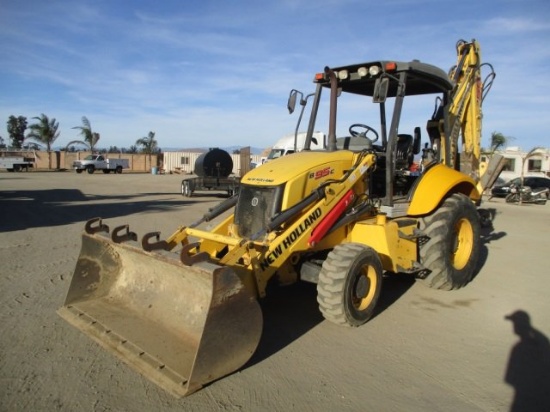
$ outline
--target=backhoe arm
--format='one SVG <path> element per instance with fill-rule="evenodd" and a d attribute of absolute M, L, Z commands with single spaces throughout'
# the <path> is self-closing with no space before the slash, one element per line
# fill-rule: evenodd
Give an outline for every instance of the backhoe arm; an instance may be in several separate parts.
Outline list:
<path fill-rule="evenodd" d="M 458 143 L 460 131 L 462 131 L 462 149 L 460 170 L 469 175 L 477 182 L 479 178 L 479 167 L 481 144 L 481 124 L 482 118 L 481 103 L 482 85 L 480 69 L 480 50 L 478 42 L 474 40 L 469 43 L 460 40 L 457 46 L 457 52 L 458 58 L 457 65 L 451 70 L 450 77 L 455 86 L 451 92 L 448 114 L 449 118 L 449 138 L 450 150 L 445 152 L 450 154 L 449 161 L 444 162 L 457 169 L 459 147 Z"/>
<path fill-rule="evenodd" d="M 457 44 L 457 63 L 450 71 L 449 76 L 454 86 L 448 97 L 447 121 L 443 137 L 448 137 L 442 139 L 442 159 L 443 163 L 470 176 L 477 184 L 478 191 L 483 192 L 486 186 L 495 180 L 499 173 L 502 166 L 497 158 L 491 160 L 491 164 L 481 161 L 482 117 L 482 103 L 491 86 L 496 74 L 489 63 L 481 64 L 481 56 L 479 43 L 475 40 L 468 42 L 461 40 Z M 484 65 L 489 67 L 491 71 L 485 79 L 481 79 L 481 69 Z M 459 148 L 459 136 L 462 132 L 462 137 Z"/>

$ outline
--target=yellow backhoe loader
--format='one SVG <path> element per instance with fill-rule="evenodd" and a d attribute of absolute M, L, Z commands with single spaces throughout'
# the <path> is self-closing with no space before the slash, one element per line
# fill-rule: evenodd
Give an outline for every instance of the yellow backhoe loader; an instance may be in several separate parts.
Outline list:
<path fill-rule="evenodd" d="M 491 65 L 482 64 L 477 41 L 457 43 L 457 64 L 449 73 L 423 62 L 378 61 L 324 69 L 314 77 L 315 89 L 304 151 L 276 159 L 250 171 L 242 178 L 239 192 L 211 210 L 199 221 L 179 229 L 163 240 L 158 232 L 146 234 L 140 241 L 127 225 L 111 229 L 99 218 L 87 222 L 82 238 L 82 248 L 64 306 L 58 310 L 62 317 L 157 384 L 177 396 L 187 395 L 243 366 L 254 352 L 262 332 L 262 315 L 258 300 L 265 296 L 268 284 L 289 284 L 300 281 L 317 283 L 319 309 L 327 320 L 343 326 L 360 326 L 370 319 L 381 291 L 383 276 L 406 272 L 433 288 L 448 290 L 462 287 L 470 281 L 478 265 L 480 249 L 480 218 L 476 210 L 483 188 L 496 179 L 498 167 L 480 162 L 481 106 L 495 76 Z M 410 134 L 400 128 L 405 99 L 412 102 L 426 95 L 435 95 L 436 107 L 413 124 L 425 123 L 429 137 L 422 148 L 420 126 L 412 126 Z M 328 119 L 328 150 L 308 150 L 318 119 Z M 218 224 L 210 231 L 200 229 L 201 224 L 218 217 Z M 414 156 L 423 153 L 419 170 L 412 168 Z M 483 65 L 491 71 L 484 81 L 480 78 Z M 293 110 L 297 93 L 291 93 L 288 104 Z M 343 136 L 337 138 L 338 124 L 346 125 Z M 350 116 L 358 118 L 346 131 Z M 373 128 L 372 118 L 380 124 Z"/>

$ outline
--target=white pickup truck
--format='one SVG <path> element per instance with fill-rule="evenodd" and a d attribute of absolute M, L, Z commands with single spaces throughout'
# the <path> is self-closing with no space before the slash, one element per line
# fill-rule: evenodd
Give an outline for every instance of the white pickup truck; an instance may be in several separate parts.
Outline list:
<path fill-rule="evenodd" d="M 78 173 L 82 173 L 85 169 L 89 174 L 93 174 L 97 170 L 101 170 L 105 173 L 110 173 L 111 171 L 115 173 L 122 173 L 122 170 L 129 168 L 129 159 L 110 159 L 106 158 L 102 155 L 88 155 L 82 160 L 78 160 L 73 162 L 73 169 Z"/>

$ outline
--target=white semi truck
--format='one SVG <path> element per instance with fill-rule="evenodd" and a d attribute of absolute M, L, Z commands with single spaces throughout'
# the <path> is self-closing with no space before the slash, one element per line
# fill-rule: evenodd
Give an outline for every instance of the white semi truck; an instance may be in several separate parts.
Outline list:
<path fill-rule="evenodd" d="M 305 145 L 306 132 L 287 134 L 277 141 L 272 147 L 265 161 L 269 161 L 292 153 L 302 151 Z M 313 135 L 310 148 L 312 150 L 322 150 L 326 148 L 326 138 L 324 133 L 320 132 L 314 132 Z"/>

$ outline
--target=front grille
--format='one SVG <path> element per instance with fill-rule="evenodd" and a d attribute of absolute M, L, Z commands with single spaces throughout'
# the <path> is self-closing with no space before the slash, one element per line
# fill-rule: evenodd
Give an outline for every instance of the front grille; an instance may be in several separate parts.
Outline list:
<path fill-rule="evenodd" d="M 235 223 L 238 227 L 239 236 L 248 238 L 256 234 L 266 227 L 270 220 L 270 218 L 280 211 L 280 207 L 282 191 L 282 186 L 278 187 L 261 187 L 241 185 L 239 192 L 239 197 L 235 213 Z"/>

